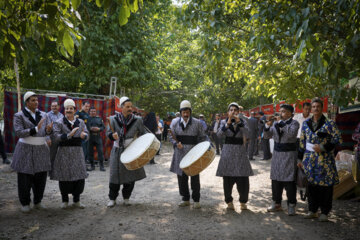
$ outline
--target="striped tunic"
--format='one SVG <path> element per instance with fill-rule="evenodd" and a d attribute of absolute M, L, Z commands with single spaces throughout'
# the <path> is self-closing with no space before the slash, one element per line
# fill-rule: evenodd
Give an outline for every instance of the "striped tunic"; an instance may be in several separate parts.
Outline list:
<path fill-rule="evenodd" d="M 217 136 L 226 138 L 225 143 L 222 150 L 220 159 L 217 170 L 216 175 L 221 177 L 226 176 L 241 177 L 250 176 L 254 175 L 250 162 L 248 158 L 246 149 L 244 139 L 246 140 L 248 133 L 248 127 L 247 122 L 241 119 L 241 121 L 244 125 L 243 127 L 235 128 L 225 128 L 227 120 L 222 120 L 220 128 L 218 129 Z M 226 139 L 233 139 L 236 141 L 242 141 L 242 144 L 233 144 L 227 143 Z"/>
<path fill-rule="evenodd" d="M 33 145 L 25 143 L 18 141 L 16 145 L 11 166 L 16 172 L 24 173 L 29 174 L 34 174 L 39 172 L 50 171 L 51 167 L 50 158 L 50 153 L 49 148 L 45 142 L 43 145 Z M 51 122 L 46 113 L 38 110 L 36 112 L 36 118 L 38 119 L 33 119 L 30 114 L 24 109 L 14 115 L 14 128 L 16 136 L 20 138 L 25 138 L 30 136 L 35 137 L 46 137 L 46 133 L 45 129 L 47 125 Z M 41 127 L 36 134 L 35 129 L 34 129 L 37 125 L 38 120 L 43 119 L 41 118 L 46 118 Z"/>
<path fill-rule="evenodd" d="M 297 168 L 297 158 L 298 154 L 296 149 L 297 135 L 299 127 L 299 123 L 294 119 L 290 119 L 286 125 L 281 129 L 281 136 L 274 126 L 278 123 L 275 123 L 270 129 L 266 128 L 264 130 L 264 138 L 269 138 L 273 137 L 275 144 L 271 164 L 271 168 L 270 179 L 278 181 L 295 181 L 296 172 Z M 290 148 L 286 147 L 290 145 Z"/>
<path fill-rule="evenodd" d="M 177 118 L 173 119 L 171 123 L 170 128 L 173 133 L 177 138 L 180 136 L 187 136 L 191 137 L 192 136 L 196 137 L 197 141 L 195 142 L 199 143 L 206 140 L 209 140 L 204 131 L 201 123 L 198 119 L 191 117 L 188 122 L 188 123 L 184 129 L 182 128 L 182 124 L 180 124 L 181 118 Z M 174 140 L 171 133 L 168 140 L 173 144 L 174 148 L 174 152 L 170 168 L 170 171 L 177 174 L 181 176 L 183 172 L 179 166 L 181 159 L 197 144 L 184 144 L 182 149 L 177 148 L 176 145 L 177 143 L 175 139 Z"/>
<path fill-rule="evenodd" d="M 77 123 L 79 128 L 74 135 L 72 139 L 79 139 L 79 146 L 62 146 L 63 143 L 68 140 L 65 136 L 71 132 L 71 130 L 64 121 L 64 117 L 55 122 L 53 126 L 53 136 L 59 144 L 57 153 L 53 164 L 53 168 L 50 174 L 50 179 L 54 180 L 63 181 L 74 181 L 84 179 L 87 177 L 85 159 L 81 144 L 80 135 L 83 130 L 88 136 L 87 137 L 88 140 L 89 133 L 83 120 L 77 118 L 77 119 L 73 127 L 77 127 Z"/>

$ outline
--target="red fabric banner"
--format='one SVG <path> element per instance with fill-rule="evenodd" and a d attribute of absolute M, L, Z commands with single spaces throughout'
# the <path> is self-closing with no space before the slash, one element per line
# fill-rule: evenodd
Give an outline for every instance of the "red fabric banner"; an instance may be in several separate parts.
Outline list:
<path fill-rule="evenodd" d="M 274 113 L 274 106 L 273 104 L 270 104 L 266 105 L 262 105 L 261 107 L 261 111 L 264 112 L 265 115 L 273 115 Z"/>

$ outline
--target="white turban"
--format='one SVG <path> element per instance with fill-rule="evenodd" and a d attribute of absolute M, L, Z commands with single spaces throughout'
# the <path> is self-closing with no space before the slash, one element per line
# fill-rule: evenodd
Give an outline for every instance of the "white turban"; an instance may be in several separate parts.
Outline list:
<path fill-rule="evenodd" d="M 25 103 L 31 96 L 33 96 L 37 94 L 31 91 L 29 91 L 25 93 L 23 97 Z"/>
<path fill-rule="evenodd" d="M 128 97 L 124 96 L 125 97 L 121 97 L 120 100 L 120 107 L 122 107 L 123 103 L 127 102 L 125 101 L 130 101 L 130 99 Z"/>
<path fill-rule="evenodd" d="M 68 107 L 69 106 L 74 106 L 72 107 L 76 108 L 76 106 L 75 102 L 71 99 L 66 99 L 64 102 L 64 108 Z"/>

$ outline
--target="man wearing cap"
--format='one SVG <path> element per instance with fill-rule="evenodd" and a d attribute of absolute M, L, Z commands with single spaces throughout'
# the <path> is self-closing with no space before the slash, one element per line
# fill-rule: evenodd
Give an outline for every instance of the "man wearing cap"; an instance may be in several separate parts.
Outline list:
<path fill-rule="evenodd" d="M 47 114 L 50 119 L 53 123 L 64 117 L 64 115 L 60 112 L 59 111 L 60 107 L 58 101 L 52 101 L 51 104 L 51 112 L 50 110 Z M 54 136 L 52 133 L 50 140 L 50 142 L 48 142 L 50 146 L 50 156 L 51 164 L 53 164 L 57 151 L 58 147 L 58 143 L 54 137 Z"/>
<path fill-rule="evenodd" d="M 267 119 L 264 113 L 265 112 L 260 111 L 259 113 L 261 117 L 260 116 L 259 123 L 259 131 L 261 140 L 261 144 L 263 152 L 263 159 L 261 160 L 270 160 L 271 158 L 270 143 L 270 139 L 264 137 L 264 131 L 265 125 L 267 121 Z"/>
<path fill-rule="evenodd" d="M 113 207 L 116 203 L 116 199 L 119 194 L 120 186 L 123 185 L 122 194 L 124 201 L 124 205 L 130 205 L 129 199 L 134 188 L 135 182 L 145 178 L 147 178 L 143 167 L 135 170 L 128 170 L 120 160 L 121 154 L 131 142 L 135 136 L 140 136 L 146 133 L 146 131 L 141 117 L 135 116 L 132 112 L 132 101 L 127 97 L 122 97 L 120 100 L 120 105 L 122 112 L 110 117 L 110 127 L 108 127 L 106 134 L 110 140 L 114 141 L 114 143 L 109 160 L 110 162 L 110 166 L 109 201 L 107 205 L 109 207 Z"/>
<path fill-rule="evenodd" d="M 82 119 L 87 125 L 87 119 L 88 121 L 89 115 L 90 103 L 87 101 L 83 101 L 81 110 L 76 112 L 75 115 L 77 118 Z M 82 147 L 86 162 L 88 162 L 89 158 L 88 157 L 88 141 L 83 140 L 82 143 Z"/>
<path fill-rule="evenodd" d="M 219 155 L 220 155 L 220 149 L 224 148 L 223 147 L 222 138 L 217 136 L 218 129 L 220 128 L 221 121 L 219 113 L 216 113 L 215 118 L 211 126 L 211 135 L 215 143 L 216 149 L 216 154 Z"/>
<path fill-rule="evenodd" d="M 82 145 L 81 147 L 82 140 L 88 139 L 89 134 L 84 121 L 76 117 L 75 116 L 76 107 L 75 103 L 71 98 L 64 101 L 65 116 L 54 123 L 54 137 L 59 144 L 58 151 L 55 158 L 50 176 L 51 179 L 59 181 L 59 186 L 62 198 L 62 203 L 61 208 L 66 209 L 68 206 L 69 199 L 68 195 L 73 194 L 73 206 L 79 208 L 83 208 L 86 206 L 80 202 L 80 196 L 84 189 L 85 183 L 85 179 L 87 176 L 85 160 L 82 150 Z"/>
<path fill-rule="evenodd" d="M 258 121 L 255 117 L 255 112 L 251 112 L 251 116 L 248 121 L 249 131 L 249 139 L 248 150 L 249 160 L 254 160 L 255 150 L 256 152 L 257 139 L 259 135 Z"/>
<path fill-rule="evenodd" d="M 295 180 L 297 167 L 297 147 L 296 143 L 299 126 L 298 122 L 292 118 L 294 110 L 293 106 L 284 103 L 280 108 L 280 121 L 278 121 L 271 127 L 272 122 L 270 121 L 265 124 L 264 135 L 269 138 L 273 136 L 274 142 L 274 148 L 271 165 L 271 170 L 270 177 L 272 181 L 272 205 L 267 209 L 269 212 L 282 211 L 281 205 L 283 188 L 285 188 L 288 201 L 288 216 L 295 216 L 296 196 L 296 184 Z"/>
<path fill-rule="evenodd" d="M 200 114 L 199 117 L 199 119 L 201 123 L 203 125 L 203 129 L 206 133 L 207 129 L 207 125 L 204 119 L 204 115 L 202 114 Z"/>
<path fill-rule="evenodd" d="M 246 210 L 249 192 L 249 176 L 254 175 L 247 154 L 245 144 L 248 132 L 248 129 L 246 121 L 238 117 L 239 111 L 239 105 L 234 102 L 229 104 L 228 109 L 228 117 L 224 120 L 221 121 L 221 125 L 217 132 L 217 136 L 221 137 L 225 136 L 225 142 L 221 154 L 216 176 L 223 177 L 223 185 L 225 200 L 228 209 L 234 210 L 232 194 L 233 185 L 236 183 L 237 189 L 239 194 L 239 198 L 241 210 Z"/>
<path fill-rule="evenodd" d="M 90 137 L 88 143 L 88 157 L 91 165 L 91 169 L 86 169 L 89 171 L 95 170 L 94 157 L 94 147 L 95 145 L 98 155 L 99 164 L 100 168 L 100 171 L 105 171 L 104 165 L 103 146 L 102 139 L 100 134 L 105 128 L 103 121 L 101 117 L 97 116 L 97 111 L 96 109 L 93 105 L 90 109 L 90 115 L 87 121 L 87 127 L 90 133 Z"/>
<path fill-rule="evenodd" d="M 190 195 L 188 181 L 189 177 L 181 170 L 180 166 L 180 162 L 185 155 L 197 144 L 208 139 L 205 133 L 201 122 L 197 119 L 191 116 L 192 112 L 191 105 L 189 101 L 185 100 L 180 103 L 180 113 L 181 117 L 176 118 L 172 120 L 170 127 L 171 131 L 169 138 L 174 147 L 174 152 L 171 164 L 170 171 L 177 174 L 180 195 L 182 196 L 182 202 L 178 205 L 181 207 L 190 206 Z M 200 180 L 199 175 L 194 175 L 196 176 L 191 176 L 191 180 L 192 198 L 194 201 L 194 208 L 198 209 L 201 207 L 200 202 Z"/>
<path fill-rule="evenodd" d="M 35 209 L 43 209 L 42 200 L 46 184 L 47 172 L 51 170 L 50 156 L 50 152 L 46 142 L 46 136 L 52 133 L 52 123 L 46 113 L 38 110 L 38 98 L 34 92 L 29 91 L 24 94 L 24 101 L 25 107 L 19 112 L 14 115 L 14 128 L 16 135 L 19 139 L 16 145 L 11 166 L 17 173 L 18 183 L 18 189 L 19 199 L 22 206 L 21 211 L 26 213 L 30 211 L 30 201 L 31 203 L 30 192 L 32 188 L 34 198 L 33 200 Z"/>

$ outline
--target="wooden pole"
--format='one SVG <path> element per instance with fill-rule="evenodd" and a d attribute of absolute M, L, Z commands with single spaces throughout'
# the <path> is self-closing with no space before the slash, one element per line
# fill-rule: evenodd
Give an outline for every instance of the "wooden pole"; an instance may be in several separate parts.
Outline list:
<path fill-rule="evenodd" d="M 14 59 L 14 68 L 16 76 L 17 89 L 18 99 L 18 112 L 22 111 L 21 110 L 21 98 L 20 83 L 19 74 L 17 61 L 16 60 L 16 56 Z"/>

